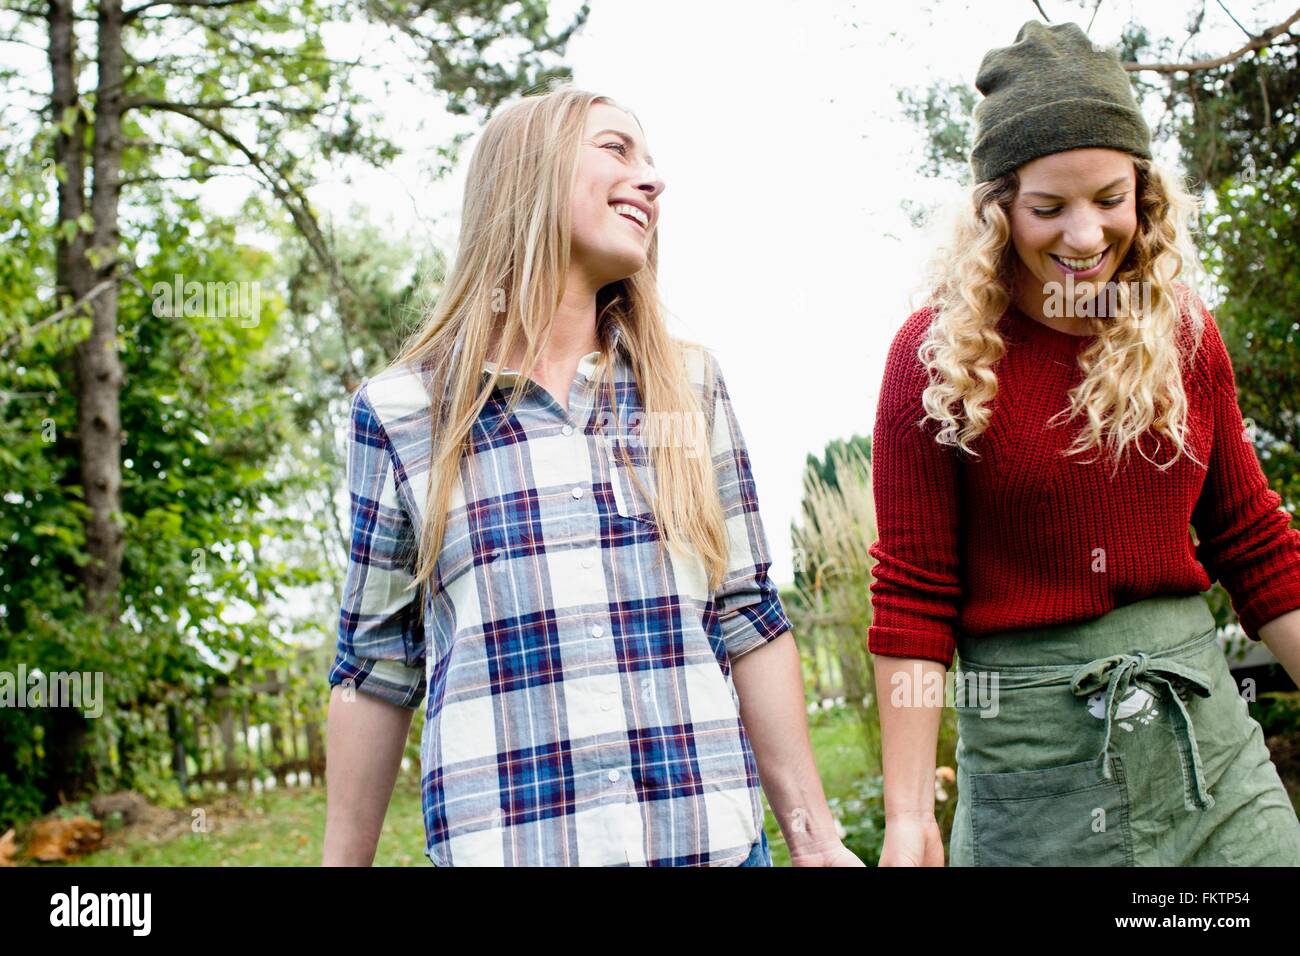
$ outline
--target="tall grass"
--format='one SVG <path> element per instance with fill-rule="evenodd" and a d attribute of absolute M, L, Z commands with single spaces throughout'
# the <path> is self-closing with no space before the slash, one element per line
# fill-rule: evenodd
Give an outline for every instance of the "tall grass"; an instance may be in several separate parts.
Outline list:
<path fill-rule="evenodd" d="M 867 647 L 867 631 L 871 621 L 870 587 L 874 562 L 868 551 L 877 534 L 869 458 L 853 447 L 829 452 L 833 480 L 828 482 L 811 466 L 805 472 L 801 516 L 792 530 L 797 576 L 797 598 L 791 610 L 802 642 L 830 673 L 830 684 L 856 713 L 861 725 L 868 774 L 880 772 L 879 729 L 875 703 L 874 673 Z"/>

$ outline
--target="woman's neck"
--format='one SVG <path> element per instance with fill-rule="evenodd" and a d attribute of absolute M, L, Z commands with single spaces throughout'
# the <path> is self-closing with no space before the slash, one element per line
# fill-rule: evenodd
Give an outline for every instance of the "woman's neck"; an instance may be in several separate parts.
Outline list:
<path fill-rule="evenodd" d="M 580 287 L 576 289 L 569 287 L 565 292 L 554 314 L 549 334 L 535 361 L 539 372 L 553 367 L 564 368 L 575 365 L 584 355 L 601 349 L 596 329 L 596 293 Z M 522 360 L 522 352 L 518 347 L 505 364 L 505 368 L 518 369 Z"/>

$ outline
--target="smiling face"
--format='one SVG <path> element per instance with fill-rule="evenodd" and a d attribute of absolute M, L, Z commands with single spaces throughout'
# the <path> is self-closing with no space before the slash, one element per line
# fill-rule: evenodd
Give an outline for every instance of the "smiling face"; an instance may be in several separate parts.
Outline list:
<path fill-rule="evenodd" d="M 632 116 L 611 104 L 598 102 L 590 105 L 580 145 L 571 205 L 570 272 L 586 283 L 592 293 L 606 284 L 631 276 L 645 267 L 660 212 L 658 200 L 665 187 L 654 168 L 640 126 Z"/>
<path fill-rule="evenodd" d="M 1132 158 L 1124 152 L 1101 148 L 1081 148 L 1048 155 L 1031 161 L 1018 170 L 1019 189 L 1010 212 L 1011 239 L 1017 253 L 1016 303 L 1033 317 L 1043 319 L 1043 303 L 1054 289 L 1068 288 L 1066 278 L 1073 278 L 1076 303 L 1095 297 L 1103 286 L 1114 277 L 1130 248 L 1137 229 L 1136 171 Z"/>

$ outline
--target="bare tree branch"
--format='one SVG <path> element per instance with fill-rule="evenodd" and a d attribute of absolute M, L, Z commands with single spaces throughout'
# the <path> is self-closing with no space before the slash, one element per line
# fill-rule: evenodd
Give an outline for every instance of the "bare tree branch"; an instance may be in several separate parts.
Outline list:
<path fill-rule="evenodd" d="M 193 103 L 177 103 L 169 101 L 144 98 L 133 98 L 124 101 L 123 110 L 138 109 L 161 109 L 175 112 L 181 110 L 220 110 L 231 109 L 254 110 L 265 109 L 283 113 L 308 116 L 318 115 L 322 110 L 312 108 L 286 106 L 269 102 L 243 103 L 238 100 L 255 92 L 266 91 L 252 91 L 247 94 L 241 94 L 239 98 L 231 100 L 222 100 Z"/>
<path fill-rule="evenodd" d="M 289 214 L 313 253 L 325 268 L 329 276 L 333 292 L 341 302 L 350 297 L 353 302 L 360 301 L 361 297 L 341 269 L 337 259 L 332 253 L 303 191 L 269 159 L 246 144 L 220 123 L 181 104 L 158 101 L 155 107 L 186 117 L 211 132 L 247 158 Z M 340 332 L 343 343 L 347 377 L 352 384 L 360 380 L 352 359 L 346 320 L 344 310 L 340 310 Z"/>
<path fill-rule="evenodd" d="M 239 165 L 210 163 L 205 169 L 188 174 L 176 175 L 156 175 L 125 177 L 121 177 L 116 180 L 118 187 L 149 182 L 178 181 L 204 183 L 213 178 L 234 177 L 246 178 L 246 174 L 239 172 L 209 172 L 210 169 L 216 169 L 224 166 L 234 169 L 241 169 L 246 168 Z"/>
<path fill-rule="evenodd" d="M 1235 17 L 1222 0 L 1216 0 L 1217 4 L 1224 12 L 1246 35 L 1248 39 L 1255 39 L 1254 35 Z"/>
<path fill-rule="evenodd" d="M 114 285 L 116 280 L 113 276 L 101 281 L 87 293 L 68 305 L 27 328 L 24 332 L 35 333 L 46 327 L 55 323 L 77 311 Z M 23 331 L 10 337 L 0 348 L 0 356 L 7 355 L 11 348 L 23 338 Z"/>
<path fill-rule="evenodd" d="M 123 146 L 147 150 L 172 150 L 198 162 L 201 162 L 210 166 L 227 166 L 231 168 L 250 168 L 245 164 L 232 164 L 218 162 L 199 150 L 181 143 L 170 143 L 147 139 L 130 139 L 123 141 Z"/>
<path fill-rule="evenodd" d="M 1158 64 L 1125 63 L 1123 67 L 1130 72 L 1152 72 L 1170 74 L 1180 72 L 1194 72 L 1212 69 L 1228 64 L 1251 52 L 1266 48 L 1281 36 L 1285 43 L 1295 42 L 1295 37 L 1286 32 L 1300 17 L 1300 8 L 1285 21 L 1267 29 L 1254 39 L 1239 49 L 1218 58 L 1188 63 Z"/>
<path fill-rule="evenodd" d="M 25 16 L 35 17 L 44 20 L 48 14 L 46 10 L 14 4 L 5 3 L 0 9 L 6 12 L 10 12 Z"/>
<path fill-rule="evenodd" d="M 16 36 L 11 35 L 0 37 L 0 43 L 5 43 L 26 46 L 46 54 L 48 48 L 47 45 L 36 43 L 26 40 L 17 38 Z"/>
<path fill-rule="evenodd" d="M 1195 17 L 1189 27 L 1188 32 L 1179 47 L 1176 59 L 1181 60 L 1184 52 L 1192 41 L 1200 32 L 1203 26 L 1207 10 L 1205 0 L 1202 0 L 1200 7 Z"/>
<path fill-rule="evenodd" d="M 1087 26 L 1084 32 L 1089 33 L 1090 32 L 1097 15 L 1102 4 L 1102 0 L 1096 0 Z"/>
<path fill-rule="evenodd" d="M 129 22 L 140 17 L 144 11 L 154 7 L 163 6 L 180 7 L 219 8 L 252 2 L 256 0 L 148 0 L 148 1 L 123 12 L 124 22 Z"/>
<path fill-rule="evenodd" d="M 19 4 L 6 3 L 0 6 L 0 12 L 9 12 L 24 16 L 36 18 L 45 21 L 49 15 L 48 10 L 40 7 L 29 7 Z M 97 22 L 97 16 L 93 15 L 80 14 L 71 16 L 72 20 L 83 22 Z"/>

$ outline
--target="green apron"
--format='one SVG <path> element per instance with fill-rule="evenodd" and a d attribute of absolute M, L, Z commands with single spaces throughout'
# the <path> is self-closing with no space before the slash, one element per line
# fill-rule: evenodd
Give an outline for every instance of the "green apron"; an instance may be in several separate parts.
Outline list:
<path fill-rule="evenodd" d="M 958 797 L 948 857 L 952 866 L 1048 865 L 1095 866 L 1300 865 L 1300 823 L 1272 762 L 1259 724 L 1250 717 L 1216 639 L 1215 622 L 1202 595 L 1156 597 L 1121 607 L 1091 622 L 959 639 L 956 696 L 958 722 L 957 771 Z"/>

